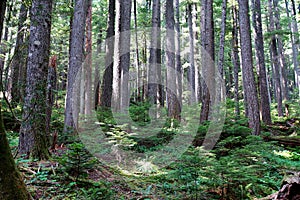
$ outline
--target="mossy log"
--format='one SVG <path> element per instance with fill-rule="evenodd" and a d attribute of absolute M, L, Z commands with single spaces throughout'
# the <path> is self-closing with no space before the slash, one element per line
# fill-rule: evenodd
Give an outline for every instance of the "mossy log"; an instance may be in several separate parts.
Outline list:
<path fill-rule="evenodd" d="M 295 147 L 299 147 L 300 145 L 300 137 L 298 136 L 293 137 L 289 136 L 268 136 L 270 137 L 265 137 L 264 140 L 267 141 L 276 141 L 280 144 L 285 145 L 283 146 Z"/>

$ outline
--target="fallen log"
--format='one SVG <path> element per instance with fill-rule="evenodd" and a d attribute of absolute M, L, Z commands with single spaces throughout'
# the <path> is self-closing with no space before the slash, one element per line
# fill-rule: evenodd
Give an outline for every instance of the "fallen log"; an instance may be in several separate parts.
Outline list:
<path fill-rule="evenodd" d="M 263 138 L 265 139 L 263 140 L 268 141 L 276 141 L 280 144 L 285 145 L 283 146 L 295 147 L 299 147 L 300 145 L 300 137 L 298 136 L 268 136 Z"/>

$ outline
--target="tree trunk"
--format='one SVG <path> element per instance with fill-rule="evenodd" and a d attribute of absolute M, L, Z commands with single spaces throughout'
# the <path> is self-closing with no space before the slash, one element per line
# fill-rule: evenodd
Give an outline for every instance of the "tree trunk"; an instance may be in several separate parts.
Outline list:
<path fill-rule="evenodd" d="M 174 15 L 174 7 L 173 0 L 167 0 L 166 3 L 166 14 L 165 12 L 166 20 L 166 67 L 167 67 L 166 71 L 167 75 L 166 82 L 167 99 L 168 113 L 168 117 L 172 119 L 180 120 L 179 102 L 176 96 L 176 79 L 175 58 L 175 33 L 174 28 L 175 24 Z"/>
<path fill-rule="evenodd" d="M 225 43 L 226 25 L 226 18 L 227 0 L 223 0 L 222 7 L 222 16 L 221 25 L 220 42 L 219 58 L 218 65 L 218 69 L 222 79 L 225 77 L 223 77 L 224 71 L 224 55 Z"/>
<path fill-rule="evenodd" d="M 253 26 L 256 34 L 255 35 L 255 45 L 256 55 L 258 63 L 259 81 L 260 103 L 260 107 L 262 119 L 264 123 L 268 125 L 272 123 L 271 119 L 270 108 L 270 104 L 268 94 L 268 87 L 266 71 L 265 63 L 264 44 L 262 28 L 261 9 L 261 5 L 260 0 L 252 0 L 253 14 L 252 16 L 253 20 Z"/>
<path fill-rule="evenodd" d="M 243 84 L 244 90 L 247 95 L 245 99 L 246 105 L 248 108 L 249 127 L 252 128 L 252 134 L 259 135 L 260 131 L 260 123 L 259 110 L 257 92 L 254 75 L 253 69 L 252 52 L 251 38 L 250 31 L 249 6 L 249 2 L 244 0 L 239 0 L 239 18 L 240 30 L 241 48 L 242 62 Z"/>
<path fill-rule="evenodd" d="M 137 84 L 136 97 L 135 95 L 136 100 L 138 100 L 141 94 L 140 95 L 141 91 L 140 86 L 141 86 L 141 82 L 140 80 L 141 76 L 140 71 L 141 73 L 140 65 L 139 52 L 138 37 L 138 33 L 137 16 L 137 0 L 134 0 L 134 18 L 135 36 L 135 53 L 136 71 L 137 72 L 136 79 L 136 86 Z"/>
<path fill-rule="evenodd" d="M 87 115 L 91 115 L 92 111 L 92 104 L 94 95 L 92 95 L 92 91 L 96 91 L 92 89 L 92 4 L 92 0 L 88 0 L 87 12 L 86 23 L 86 28 L 85 32 L 86 36 L 85 41 L 85 59 L 84 63 L 85 75 L 85 98 L 84 96 L 85 107 L 84 114 Z"/>
<path fill-rule="evenodd" d="M 0 108 L 0 158 L 1 162 L 0 169 L 0 199 L 7 200 L 28 200 L 32 198 L 26 189 L 25 183 L 24 183 L 20 174 L 15 164 L 9 145 L 6 135 L 3 122 L 1 110 L 1 105 Z"/>
<path fill-rule="evenodd" d="M 288 66 L 288 65 L 285 58 L 283 43 L 281 37 L 282 36 L 277 35 L 277 40 L 279 57 L 280 61 L 280 68 L 279 68 L 281 84 L 282 92 L 282 96 L 284 100 L 288 100 L 289 99 L 288 94 L 286 70 L 286 66 Z M 280 14 L 278 8 L 279 10 L 278 0 L 273 0 L 274 10 L 274 18 L 276 30 L 280 31 L 281 30 L 280 19 Z"/>
<path fill-rule="evenodd" d="M 159 87 L 158 82 L 158 74 L 157 72 L 159 68 L 160 63 L 158 63 L 159 56 L 158 51 L 161 47 L 160 46 L 160 26 L 161 22 L 160 17 L 160 0 L 153 0 L 152 7 L 152 23 L 151 38 L 150 55 L 149 59 L 148 76 L 148 86 L 147 97 L 149 101 L 153 104 L 157 103 L 157 95 Z"/>
<path fill-rule="evenodd" d="M 234 5 L 232 8 L 232 13 L 233 11 L 232 18 L 233 23 L 232 36 L 232 60 L 234 68 L 234 92 L 235 110 L 235 114 L 237 119 L 240 118 L 239 99 L 239 78 L 240 62 L 239 52 L 238 33 L 238 11 L 236 6 Z"/>
<path fill-rule="evenodd" d="M 77 126 L 78 112 L 74 105 L 73 101 L 76 101 L 77 97 L 78 96 L 74 96 L 75 92 L 79 93 L 74 90 L 75 86 L 76 78 L 81 69 L 82 65 L 84 61 L 84 49 L 85 25 L 87 13 L 87 1 L 83 0 L 77 0 L 75 3 L 72 25 L 71 39 L 70 44 L 70 57 L 68 73 L 67 83 L 66 111 L 65 111 L 64 132 L 73 131 L 76 126 Z"/>
<path fill-rule="evenodd" d="M 201 40 L 202 48 L 203 48 L 202 53 L 201 59 L 202 59 L 202 93 L 201 104 L 200 123 L 204 122 L 204 121 L 208 120 L 209 113 L 210 109 L 210 102 L 213 101 L 210 97 L 210 92 L 215 92 L 213 91 L 209 91 L 208 87 L 208 83 L 207 83 L 210 78 L 207 77 L 209 76 L 214 77 L 214 73 L 213 69 L 209 65 L 210 60 L 214 61 L 215 54 L 214 53 L 214 37 L 213 14 L 213 0 L 201 0 Z M 205 77 L 206 81 L 203 81 Z M 206 52 L 203 52 L 203 49 Z M 213 89 L 214 87 L 210 88 Z"/>
<path fill-rule="evenodd" d="M 195 47 L 195 43 L 194 34 L 192 16 L 192 4 L 189 3 L 187 6 L 188 23 L 189 31 L 189 60 L 188 75 L 187 75 L 190 94 L 190 96 L 189 103 L 192 104 L 196 102 L 195 87 L 195 57 L 194 53 Z"/>
<path fill-rule="evenodd" d="M 182 103 L 182 80 L 183 76 L 182 72 L 181 53 L 181 46 L 180 38 L 181 40 L 180 25 L 180 7 L 179 0 L 177 0 L 175 1 L 176 11 L 176 21 L 175 25 L 176 35 L 176 42 L 175 40 L 176 46 L 176 68 L 176 74 L 177 72 L 176 80 L 177 96 L 179 103 L 180 107 L 180 111 L 181 111 Z"/>
<path fill-rule="evenodd" d="M 271 40 L 270 49 L 271 47 L 273 66 L 274 70 L 272 71 L 274 72 L 273 77 L 275 84 L 275 88 L 274 88 L 276 96 L 277 102 L 278 117 L 279 116 L 283 116 L 282 97 L 282 91 L 280 77 L 280 60 L 278 51 L 276 35 L 274 34 L 273 33 Z M 270 31 L 273 32 L 274 32 L 275 28 L 275 24 L 273 16 L 273 11 L 272 0 L 269 0 L 268 7 L 269 11 L 270 25 Z"/>
<path fill-rule="evenodd" d="M 3 0 L 2 2 L 1 0 L 0 7 L 0 23 L 1 21 L 0 26 L 0 41 L 2 37 L 3 27 L 4 17 L 5 19 L 6 4 L 7 0 Z"/>
<path fill-rule="evenodd" d="M 223 79 L 224 81 L 224 55 L 225 43 L 226 25 L 226 18 L 227 0 L 223 0 L 222 7 L 222 18 L 221 25 L 220 42 L 219 58 L 218 63 L 218 70 L 222 81 Z M 221 88 L 216 88 L 217 90 L 217 98 L 222 99 L 223 97 L 221 96 L 222 94 Z"/>
<path fill-rule="evenodd" d="M 114 28 L 115 30 L 115 18 L 114 20 L 115 14 L 115 0 L 109 0 L 108 17 L 108 21 L 107 23 L 108 25 L 106 33 L 106 50 L 105 65 L 105 69 L 102 82 L 101 89 L 100 106 L 103 108 L 110 108 L 111 106 L 112 95 L 113 73 L 113 64 L 114 44 L 114 40 L 113 36 L 115 35 Z"/>
<path fill-rule="evenodd" d="M 115 111 L 124 111 L 129 105 L 129 77 L 130 55 L 130 38 L 131 4 L 131 0 L 116 0 L 116 30 L 114 55 L 113 78 L 113 99 L 114 107 Z"/>
<path fill-rule="evenodd" d="M 46 130 L 47 136 L 49 139 L 50 133 L 50 125 L 51 121 L 52 109 L 54 104 L 55 98 L 55 92 L 57 89 L 57 70 L 56 72 L 57 66 L 57 57 L 55 54 L 50 60 L 49 66 L 48 68 L 47 87 L 47 92 L 46 99 L 47 97 L 46 104 L 47 107 L 46 112 Z"/>
<path fill-rule="evenodd" d="M 20 72 L 26 63 L 26 58 L 24 55 L 24 53 L 26 46 L 24 42 L 25 37 L 24 39 L 25 33 L 24 24 L 27 18 L 27 7 L 22 2 L 19 15 L 18 30 L 15 49 L 15 54 L 13 59 L 11 68 L 12 72 L 12 83 L 11 94 L 13 105 L 15 106 L 20 102 L 21 98 L 21 85 L 22 83 L 20 79 Z"/>
<path fill-rule="evenodd" d="M 46 124 L 46 99 L 47 77 L 48 72 L 50 43 L 51 22 L 52 0 L 33 0 L 31 10 L 31 20 L 28 59 L 26 89 L 26 95 L 23 110 L 23 121 L 20 129 L 19 150 L 20 155 L 25 154 L 34 158 L 43 159 L 47 159 L 49 155 L 47 143 Z"/>
<path fill-rule="evenodd" d="M 292 4 L 293 11 L 292 24 L 292 34 L 294 39 L 293 40 L 293 44 L 292 42 L 293 48 L 293 62 L 294 66 L 295 82 L 297 88 L 298 86 L 299 94 L 300 97 L 300 73 L 299 69 L 298 54 L 299 41 L 297 20 L 296 13 L 296 8 L 294 0 L 291 0 Z"/>

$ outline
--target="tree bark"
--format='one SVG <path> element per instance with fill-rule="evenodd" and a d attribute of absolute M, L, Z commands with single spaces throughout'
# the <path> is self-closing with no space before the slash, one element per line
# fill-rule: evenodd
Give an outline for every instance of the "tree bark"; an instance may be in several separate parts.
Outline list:
<path fill-rule="evenodd" d="M 1 0 L 0 7 L 0 23 L 1 21 L 0 26 L 0 38 L 2 38 L 3 27 L 4 17 L 5 17 L 6 5 L 7 0 L 3 0 L 2 2 Z"/>
<path fill-rule="evenodd" d="M 213 91 L 209 91 L 207 81 L 211 78 L 206 78 L 210 75 L 213 79 L 215 74 L 212 68 L 209 64 L 210 60 L 214 61 L 215 54 L 214 51 L 214 36 L 213 13 L 213 0 L 201 0 L 201 40 L 202 48 L 203 48 L 202 52 L 201 60 L 202 58 L 202 78 L 202 85 L 201 83 L 202 89 L 201 108 L 200 119 L 200 123 L 201 123 L 207 120 L 209 115 L 211 101 L 213 101 L 214 100 L 210 98 L 211 96 L 210 92 L 215 92 Z M 205 50 L 206 51 L 202 53 L 203 50 Z M 206 81 L 203 81 L 205 77 Z M 213 87 L 210 88 L 213 89 Z"/>
<path fill-rule="evenodd" d="M 263 122 L 268 125 L 272 123 L 270 111 L 270 104 L 268 94 L 268 85 L 266 71 L 265 63 L 264 44 L 262 28 L 261 9 L 261 4 L 260 0 L 252 0 L 253 13 L 252 17 L 253 25 L 255 32 L 255 45 L 256 55 L 258 63 L 259 81 L 260 103 L 260 107 L 262 119 Z"/>
<path fill-rule="evenodd" d="M 240 118 L 239 98 L 239 79 L 240 63 L 239 50 L 238 33 L 239 29 L 238 28 L 238 11 L 236 6 L 234 4 L 232 7 L 232 13 L 233 11 L 232 18 L 233 23 L 232 36 L 232 60 L 234 68 L 234 92 L 235 110 L 235 114 L 237 119 Z"/>
<path fill-rule="evenodd" d="M 1 162 L 0 169 L 0 199 L 7 200 L 27 200 L 32 199 L 30 195 L 26 189 L 25 183 L 24 183 L 20 174 L 15 164 L 9 145 L 6 135 L 3 122 L 1 110 L 1 104 L 0 107 L 0 158 Z"/>
<path fill-rule="evenodd" d="M 244 0 L 239 0 L 239 18 L 240 30 L 241 48 L 242 62 L 243 84 L 244 90 L 247 95 L 246 96 L 245 101 L 248 108 L 249 127 L 252 129 L 252 134 L 259 135 L 260 131 L 260 124 L 259 109 L 257 93 L 253 69 L 252 52 L 251 38 L 250 31 L 249 7 L 249 2 Z"/>
<path fill-rule="evenodd" d="M 75 91 L 74 89 L 76 78 L 81 69 L 82 65 L 84 61 L 84 45 L 85 29 L 85 25 L 87 13 L 87 1 L 83 0 L 77 0 L 75 3 L 72 25 L 71 39 L 70 44 L 70 57 L 68 73 L 67 84 L 66 110 L 65 111 L 64 132 L 73 131 L 77 125 L 78 121 L 78 111 L 79 110 L 75 109 L 74 101 L 76 101 Z"/>
<path fill-rule="evenodd" d="M 284 50 L 283 43 L 280 35 L 277 35 L 278 53 L 279 54 L 280 66 L 279 70 L 280 74 L 281 86 L 282 90 L 282 94 L 283 100 L 287 100 L 289 99 L 288 92 L 288 88 L 286 72 L 286 66 L 288 66 L 287 62 L 286 61 Z M 281 30 L 280 20 L 280 16 L 279 9 L 278 0 L 273 0 L 274 10 L 274 19 L 276 30 Z"/>
<path fill-rule="evenodd" d="M 115 0 L 109 0 L 108 17 L 106 36 L 106 49 L 105 66 L 105 70 L 103 75 L 103 79 L 101 87 L 100 107 L 104 108 L 110 108 L 111 106 L 112 96 L 113 86 L 112 88 L 113 82 L 113 65 L 114 45 L 114 40 L 113 36 L 115 35 L 114 28 L 115 30 Z"/>
<path fill-rule="evenodd" d="M 50 60 L 48 70 L 47 84 L 46 107 L 47 105 L 46 114 L 46 129 L 47 137 L 49 140 L 51 125 L 50 127 L 51 121 L 52 109 L 54 104 L 55 98 L 55 92 L 57 89 L 57 57 L 55 54 Z"/>
<path fill-rule="evenodd" d="M 33 0 L 31 10 L 31 20 L 29 44 L 26 89 L 26 95 L 23 110 L 23 121 L 20 129 L 19 150 L 20 155 L 25 154 L 41 160 L 49 157 L 47 142 L 46 125 L 46 97 L 47 79 L 49 59 L 50 49 L 51 16 L 52 8 L 52 0 Z"/>
<path fill-rule="evenodd" d="M 292 16 L 292 26 L 293 44 L 292 42 L 293 48 L 293 62 L 294 66 L 295 82 L 296 87 L 298 87 L 299 93 L 299 97 L 300 95 L 300 73 L 299 69 L 298 54 L 299 43 L 298 28 L 297 20 L 296 16 L 297 12 L 296 13 L 296 8 L 294 0 L 291 0 L 292 4 L 292 8 L 293 12 Z"/>
<path fill-rule="evenodd" d="M 151 38 L 150 55 L 149 59 L 148 76 L 148 89 L 147 96 L 149 101 L 153 104 L 157 103 L 157 95 L 159 87 L 158 80 L 158 74 L 157 72 L 159 68 L 160 63 L 158 63 L 159 58 L 157 57 L 161 56 L 157 53 L 161 47 L 159 46 L 160 44 L 160 26 L 161 22 L 160 17 L 160 0 L 153 0 L 152 7 L 152 23 Z"/>
<path fill-rule="evenodd" d="M 20 101 L 21 100 L 22 80 L 20 80 L 20 72 L 26 63 L 26 58 L 24 55 L 26 51 L 26 49 L 25 51 L 26 45 L 24 41 L 25 34 L 23 33 L 25 32 L 24 28 L 24 24 L 27 18 L 27 13 L 28 11 L 26 5 L 25 6 L 22 2 L 19 15 L 18 30 L 15 49 L 15 54 L 13 59 L 11 68 L 12 72 L 12 83 L 11 94 L 13 105 L 16 106 Z"/>
<path fill-rule="evenodd" d="M 195 51 L 195 42 L 193 26 L 192 15 L 192 4 L 189 3 L 187 6 L 188 23 L 189 31 L 189 60 L 188 75 L 187 75 L 190 94 L 190 96 L 189 103 L 192 104 L 196 102 L 196 98 L 195 91 L 196 90 L 195 83 Z"/>
<path fill-rule="evenodd" d="M 176 74 L 177 72 L 176 80 L 177 96 L 179 103 L 180 107 L 180 111 L 181 111 L 182 103 L 182 80 L 183 76 L 182 71 L 181 52 L 181 46 L 180 38 L 181 40 L 180 24 L 180 7 L 179 0 L 177 0 L 175 1 L 176 13 L 176 20 L 175 24 L 176 36 L 176 45 L 175 49 L 176 53 L 176 61 L 175 59 L 176 65 Z"/>
<path fill-rule="evenodd" d="M 87 115 L 91 115 L 92 111 L 92 106 L 94 99 L 93 100 L 94 95 L 92 95 L 92 91 L 96 91 L 92 89 L 92 4 L 92 0 L 88 0 L 87 12 L 86 23 L 86 28 L 85 32 L 86 36 L 85 41 L 85 59 L 84 63 L 85 73 L 85 98 L 84 96 L 85 107 L 84 114 Z"/>
<path fill-rule="evenodd" d="M 277 102 L 278 117 L 279 116 L 283 116 L 282 97 L 282 91 L 280 77 L 280 63 L 277 43 L 277 39 L 275 34 L 273 33 L 271 40 L 270 49 L 271 47 L 273 67 L 274 68 L 273 72 L 273 77 L 275 84 L 275 88 L 274 88 L 276 96 Z M 275 31 L 275 24 L 273 14 L 273 10 L 272 0 L 269 0 L 268 2 L 268 6 L 270 22 L 270 31 L 273 32 Z"/>
<path fill-rule="evenodd" d="M 177 100 L 176 95 L 176 79 L 175 58 L 175 33 L 174 28 L 175 24 L 174 15 L 174 4 L 173 0 L 167 0 L 166 3 L 166 14 L 165 12 L 166 20 L 166 65 L 167 69 L 166 73 L 167 73 L 166 83 L 167 99 L 168 113 L 168 117 L 172 119 L 180 120 L 180 115 L 178 98 Z"/>
<path fill-rule="evenodd" d="M 129 77 L 130 55 L 130 32 L 131 10 L 131 0 L 116 0 L 116 28 L 114 56 L 113 77 L 113 99 L 114 107 L 115 111 L 124 111 L 129 105 Z"/>

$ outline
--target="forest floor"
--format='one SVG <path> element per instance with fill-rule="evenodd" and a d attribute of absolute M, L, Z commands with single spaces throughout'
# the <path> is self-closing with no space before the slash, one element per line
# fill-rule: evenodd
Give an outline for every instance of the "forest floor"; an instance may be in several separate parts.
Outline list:
<path fill-rule="evenodd" d="M 90 154 L 79 140 L 66 141 L 65 136 L 61 136 L 56 145 L 51 151 L 52 156 L 49 161 L 40 161 L 18 157 L 16 161 L 19 168 L 25 179 L 26 184 L 34 199 L 67 199 L 92 199 L 180 199 L 257 199 L 265 197 L 279 191 L 285 178 L 300 171 L 300 119 L 296 117 L 299 113 L 295 111 L 290 117 L 279 118 L 270 126 L 263 125 L 261 136 L 250 135 L 251 131 L 247 126 L 247 120 L 242 118 L 238 119 L 227 117 L 221 136 L 214 149 L 207 153 L 200 147 L 191 146 L 181 155 L 179 159 L 167 166 L 149 173 L 144 172 L 129 174 L 119 169 L 107 166 Z M 13 152 L 16 153 L 18 142 L 17 126 L 11 126 L 15 130 L 8 130 L 7 133 Z M 202 132 L 207 132 L 208 124 L 199 126 L 197 140 L 202 140 Z M 4 115 L 6 125 L 11 123 L 8 111 Z M 144 146 L 137 150 L 152 151 L 151 146 Z M 64 121 L 58 119 L 52 123 L 56 126 Z M 60 115 L 62 111 L 56 110 L 53 117 Z M 162 140 L 152 137 L 153 143 Z"/>

